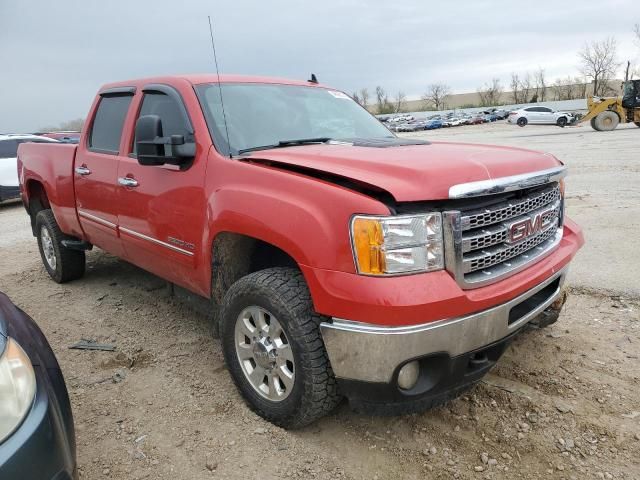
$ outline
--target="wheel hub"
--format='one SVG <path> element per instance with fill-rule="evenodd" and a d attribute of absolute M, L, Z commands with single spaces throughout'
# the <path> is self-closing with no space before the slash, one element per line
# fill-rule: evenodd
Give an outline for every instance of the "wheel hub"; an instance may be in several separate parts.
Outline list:
<path fill-rule="evenodd" d="M 52 239 L 47 228 L 44 225 L 41 229 L 41 240 L 42 248 L 46 262 L 52 270 L 56 270 L 57 259 L 56 261 L 55 251 Z"/>
<path fill-rule="evenodd" d="M 256 306 L 249 306 L 242 311 L 237 318 L 235 328 L 235 346 L 237 358 L 245 378 L 254 390 L 263 397 L 271 401 L 278 402 L 288 397 L 294 387 L 295 377 L 295 362 L 292 349 L 283 327 L 275 316 L 263 308 Z"/>
<path fill-rule="evenodd" d="M 276 364 L 277 351 L 275 347 L 268 337 L 255 338 L 252 349 L 255 361 L 260 366 L 265 369 L 272 369 Z"/>

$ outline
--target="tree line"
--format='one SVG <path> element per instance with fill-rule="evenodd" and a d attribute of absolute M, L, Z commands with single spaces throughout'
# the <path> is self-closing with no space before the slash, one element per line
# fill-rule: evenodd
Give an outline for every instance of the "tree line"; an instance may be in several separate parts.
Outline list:
<path fill-rule="evenodd" d="M 604 39 L 586 42 L 577 54 L 579 66 L 579 75 L 555 79 L 552 83 L 548 80 L 544 69 L 540 67 L 535 72 L 512 72 L 509 84 L 510 92 L 506 94 L 499 78 L 494 78 L 477 89 L 478 104 L 473 106 L 486 107 L 509 103 L 517 104 L 532 103 L 554 100 L 568 100 L 584 98 L 588 95 L 601 96 L 615 95 L 618 91 L 612 87 L 612 82 L 622 65 L 617 56 L 617 41 L 613 36 Z M 364 88 L 352 94 L 353 99 L 366 108 L 380 114 L 398 113 L 405 111 L 406 95 L 400 90 L 392 99 L 381 86 L 376 86 L 373 98 L 369 95 L 368 89 Z M 421 98 L 423 110 L 442 110 L 447 109 L 452 90 L 448 84 L 441 82 L 429 84 Z M 640 76 L 640 70 L 631 70 L 631 63 L 626 62 L 625 80 L 631 79 L 635 76 Z M 636 42 L 640 48 L 640 24 L 636 24 L 633 29 Z"/>

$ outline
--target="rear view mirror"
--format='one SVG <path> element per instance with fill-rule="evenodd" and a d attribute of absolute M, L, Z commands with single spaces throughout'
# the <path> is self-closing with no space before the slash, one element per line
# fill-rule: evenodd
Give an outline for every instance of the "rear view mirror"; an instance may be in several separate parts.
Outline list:
<path fill-rule="evenodd" d="M 166 164 L 183 165 L 195 156 L 195 143 L 191 142 L 186 143 L 183 135 L 179 135 L 163 136 L 162 119 L 157 115 L 144 115 L 137 120 L 135 130 L 137 160 L 140 165 L 155 166 Z M 164 146 L 169 146 L 169 153 Z"/>

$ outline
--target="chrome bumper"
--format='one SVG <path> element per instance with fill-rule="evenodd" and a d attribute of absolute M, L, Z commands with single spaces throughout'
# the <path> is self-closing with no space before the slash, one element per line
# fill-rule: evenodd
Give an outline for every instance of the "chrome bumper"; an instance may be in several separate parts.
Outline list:
<path fill-rule="evenodd" d="M 519 329 L 546 309 L 561 295 L 567 269 L 565 268 L 527 292 L 501 305 L 476 313 L 461 317 L 405 327 L 382 327 L 370 324 L 334 318 L 332 323 L 324 322 L 320 324 L 321 331 L 334 374 L 339 378 L 372 382 L 390 383 L 397 367 L 409 360 L 435 353 L 447 353 L 452 357 L 476 350 L 493 343 L 509 335 Z M 559 279 L 557 287 L 540 298 L 532 299 L 533 303 L 527 306 L 519 317 L 510 319 L 511 310 L 536 295 Z"/>

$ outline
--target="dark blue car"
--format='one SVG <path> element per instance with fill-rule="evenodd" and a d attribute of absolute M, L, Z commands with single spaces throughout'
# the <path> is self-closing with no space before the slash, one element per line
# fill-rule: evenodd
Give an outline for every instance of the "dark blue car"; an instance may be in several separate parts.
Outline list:
<path fill-rule="evenodd" d="M 10 301 L 6 295 L 0 293 L 0 480 L 69 480 L 77 478 L 74 427 L 69 397 L 60 368 L 51 348 L 41 331 L 33 320 Z"/>
<path fill-rule="evenodd" d="M 426 122 L 424 129 L 427 130 L 441 128 L 443 127 L 443 123 L 441 120 L 437 119 L 433 119 Z"/>

